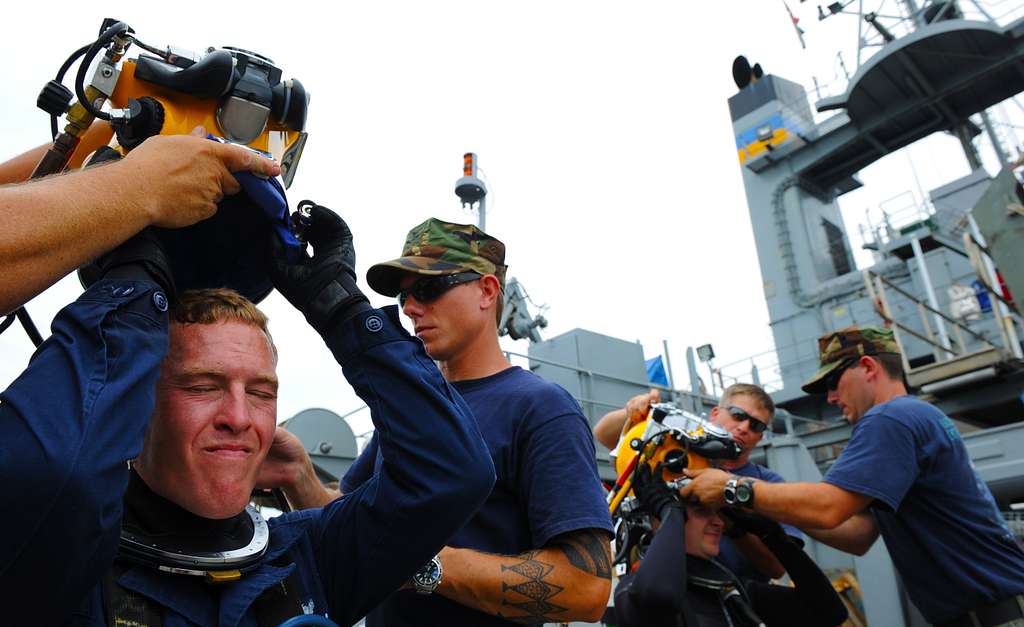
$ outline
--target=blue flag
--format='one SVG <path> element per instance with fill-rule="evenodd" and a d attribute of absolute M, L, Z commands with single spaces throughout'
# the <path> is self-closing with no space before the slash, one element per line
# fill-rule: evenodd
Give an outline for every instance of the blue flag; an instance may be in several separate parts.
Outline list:
<path fill-rule="evenodd" d="M 650 383 L 669 387 L 666 370 L 661 356 L 656 357 L 645 361 L 648 379 Z"/>

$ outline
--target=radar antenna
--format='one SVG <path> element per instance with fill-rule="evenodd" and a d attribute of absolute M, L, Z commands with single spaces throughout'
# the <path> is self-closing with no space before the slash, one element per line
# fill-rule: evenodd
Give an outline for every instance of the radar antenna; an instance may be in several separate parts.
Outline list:
<path fill-rule="evenodd" d="M 464 208 L 468 206 L 471 211 L 475 209 L 478 213 L 479 219 L 478 226 L 482 231 L 486 231 L 486 198 L 488 191 L 484 182 L 477 175 L 478 165 L 477 154 L 468 151 L 464 155 L 463 176 L 456 182 L 455 193 L 459 198 Z M 474 206 L 479 204 L 478 209 Z"/>
<path fill-rule="evenodd" d="M 504 305 L 499 326 L 499 335 L 506 335 L 516 340 L 521 339 L 527 339 L 532 343 L 538 343 L 542 341 L 538 329 L 547 328 L 548 320 L 541 314 L 532 317 L 529 311 L 528 303 L 534 304 L 522 286 L 515 278 L 511 278 L 506 287 L 504 297 Z M 547 306 L 538 306 L 543 311 Z"/>

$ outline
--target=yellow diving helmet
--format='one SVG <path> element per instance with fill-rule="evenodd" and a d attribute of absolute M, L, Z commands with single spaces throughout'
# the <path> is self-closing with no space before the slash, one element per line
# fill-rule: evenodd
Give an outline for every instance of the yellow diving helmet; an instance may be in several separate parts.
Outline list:
<path fill-rule="evenodd" d="M 632 490 L 632 477 L 638 463 L 646 463 L 654 468 L 661 464 L 663 479 L 669 481 L 680 480 L 683 476 L 683 470 L 707 468 L 711 466 L 711 460 L 736 459 L 743 452 L 740 444 L 733 440 L 729 432 L 701 417 L 685 411 L 670 403 L 652 404 L 647 417 L 642 421 L 628 429 L 621 439 L 616 451 L 615 463 L 618 480 L 609 495 L 609 509 L 614 514 L 622 501 Z"/>

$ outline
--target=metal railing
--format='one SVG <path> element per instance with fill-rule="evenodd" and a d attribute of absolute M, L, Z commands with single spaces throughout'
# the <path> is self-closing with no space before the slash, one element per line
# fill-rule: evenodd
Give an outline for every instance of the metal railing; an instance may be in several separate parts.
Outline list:
<path fill-rule="evenodd" d="M 1024 512 L 1018 511 L 1010 511 L 1002 513 L 1010 530 L 1019 541 L 1024 541 Z"/>
<path fill-rule="evenodd" d="M 841 15 L 856 20 L 856 58 L 851 60 L 849 64 L 839 54 L 833 65 L 834 77 L 825 82 L 815 81 L 819 98 L 840 95 L 846 91 L 849 80 L 867 60 L 883 49 L 889 42 L 908 35 L 919 29 L 928 25 L 926 17 L 931 11 L 932 2 L 899 0 L 885 0 L 869 3 L 858 0 L 847 0 L 842 2 L 828 4 L 842 9 L 831 15 L 819 8 L 825 18 L 834 19 Z M 956 3 L 956 9 L 963 20 L 993 23 L 1005 27 L 1024 16 L 1024 5 L 1016 1 L 1004 0 L 962 0 Z M 931 16 L 933 22 L 949 17 L 942 12 Z M 809 33 L 813 35 L 813 22 L 807 26 Z"/>
<path fill-rule="evenodd" d="M 790 344 L 780 347 L 771 347 L 738 360 L 724 364 L 716 368 L 725 386 L 739 382 L 755 383 L 770 393 L 781 391 L 784 387 L 784 372 L 812 370 L 817 366 L 818 359 L 816 350 L 818 335 L 801 338 Z M 793 359 L 781 360 L 778 355 L 790 351 L 806 353 Z"/>
<path fill-rule="evenodd" d="M 575 365 L 562 363 L 546 359 L 514 352 L 510 351 L 504 351 L 505 355 L 511 362 L 513 357 L 527 360 L 527 364 L 534 362 L 570 370 L 591 377 L 597 377 L 606 379 L 611 381 L 655 389 L 668 392 L 675 391 L 668 387 L 646 381 L 642 381 L 624 378 L 619 376 L 601 372 L 591 369 L 585 369 Z M 599 401 L 587 401 L 600 403 Z"/>
<path fill-rule="evenodd" d="M 878 204 L 879 218 L 873 219 L 871 209 L 865 209 L 865 223 L 858 223 L 859 234 L 863 244 L 870 249 L 876 248 L 880 249 L 885 245 L 905 235 L 916 228 L 924 228 L 930 231 L 939 230 L 934 208 L 927 199 L 920 203 L 912 192 L 908 190 Z"/>
<path fill-rule="evenodd" d="M 905 333 L 914 337 L 933 347 L 933 352 L 937 362 L 947 360 L 968 353 L 964 335 L 966 334 L 981 344 L 998 349 L 999 347 L 977 332 L 939 310 L 924 302 L 887 279 L 869 269 L 863 271 L 865 286 L 877 312 L 887 324 L 893 328 L 897 344 L 903 346 L 900 334 Z M 889 288 L 916 305 L 924 331 L 924 334 L 899 321 L 892 316 L 886 288 Z M 947 337 L 943 322 L 951 324 L 955 333 L 955 339 Z M 901 351 L 905 369 L 909 374 L 911 370 L 906 351 Z M 931 313 L 938 329 L 934 331 L 927 313 Z"/>
<path fill-rule="evenodd" d="M 632 379 L 589 368 L 583 368 L 577 365 L 564 363 L 548 359 L 505 350 L 503 352 L 510 362 L 530 370 L 532 364 L 541 364 L 570 371 L 576 375 L 594 379 L 603 379 L 614 383 L 625 384 L 636 388 L 636 393 L 650 389 L 656 389 L 662 392 L 662 399 L 682 403 L 690 410 L 700 411 L 699 407 L 708 407 L 717 403 L 717 398 L 706 394 L 695 394 L 688 390 L 661 385 L 645 380 Z M 594 410 L 608 411 L 622 408 L 628 399 L 602 400 L 583 395 L 581 391 L 590 389 L 588 385 L 580 385 L 581 393 L 573 395 L 584 411 L 594 421 L 600 416 Z"/>

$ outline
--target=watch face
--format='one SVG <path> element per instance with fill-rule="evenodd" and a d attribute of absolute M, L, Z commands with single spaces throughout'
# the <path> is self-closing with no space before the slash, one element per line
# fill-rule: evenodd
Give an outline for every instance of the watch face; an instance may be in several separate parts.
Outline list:
<path fill-rule="evenodd" d="M 432 560 L 413 576 L 415 583 L 425 586 L 433 585 L 440 578 L 440 569 L 437 563 Z"/>
<path fill-rule="evenodd" d="M 726 483 L 723 493 L 724 500 L 726 503 L 731 505 L 736 503 L 737 497 L 737 487 L 734 480 L 731 480 Z"/>
<path fill-rule="evenodd" d="M 737 501 L 741 503 L 749 503 L 752 499 L 752 487 L 748 484 L 745 483 L 737 485 L 735 490 L 736 494 L 735 495 Z"/>

